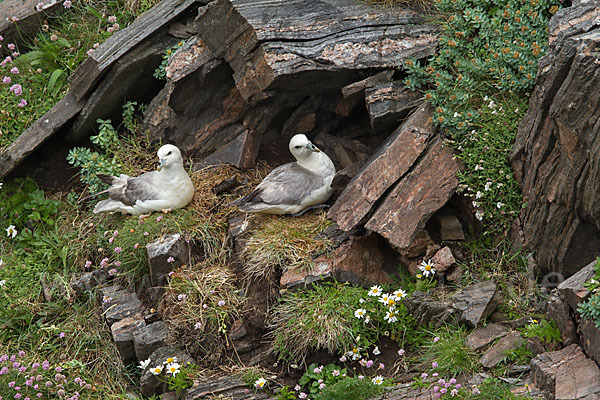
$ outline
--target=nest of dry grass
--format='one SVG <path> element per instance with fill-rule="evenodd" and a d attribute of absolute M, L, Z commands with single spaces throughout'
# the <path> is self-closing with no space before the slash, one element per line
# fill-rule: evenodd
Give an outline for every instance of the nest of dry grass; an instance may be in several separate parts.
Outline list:
<path fill-rule="evenodd" d="M 288 269 L 308 269 L 313 266 L 312 255 L 326 252 L 332 248 L 332 242 L 325 238 L 317 238 L 317 235 L 333 223 L 326 219 L 326 212 L 316 214 L 307 214 L 301 217 L 262 216 L 259 225 L 250 237 L 242 254 L 244 261 L 243 270 L 249 280 L 263 280 L 272 281 L 276 273 L 280 269 L 284 271 Z"/>

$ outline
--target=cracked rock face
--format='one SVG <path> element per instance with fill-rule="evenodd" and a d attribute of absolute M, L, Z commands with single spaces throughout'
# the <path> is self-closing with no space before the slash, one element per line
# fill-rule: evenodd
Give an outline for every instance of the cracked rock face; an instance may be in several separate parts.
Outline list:
<path fill-rule="evenodd" d="M 527 114 L 521 123 L 513 149 L 512 164 L 522 188 L 525 206 L 520 215 L 520 222 L 524 244 L 528 249 L 536 252 L 536 259 L 543 273 L 558 272 L 568 278 L 597 256 L 600 248 L 600 208 L 596 200 L 600 187 L 600 127 L 597 122 L 600 109 L 600 64 L 595 50 L 600 46 L 600 28 L 597 23 L 600 13 L 596 1 L 581 1 L 561 10 L 552 19 L 549 26 L 550 44 L 548 54 L 539 61 L 537 81 Z"/>

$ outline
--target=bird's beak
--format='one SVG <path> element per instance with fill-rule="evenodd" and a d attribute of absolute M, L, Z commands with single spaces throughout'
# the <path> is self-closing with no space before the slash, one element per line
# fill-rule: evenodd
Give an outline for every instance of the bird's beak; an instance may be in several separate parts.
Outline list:
<path fill-rule="evenodd" d="M 306 147 L 308 149 L 314 152 L 320 152 L 320 150 L 311 142 L 309 142 Z"/>
<path fill-rule="evenodd" d="M 162 167 L 163 169 L 164 163 L 164 159 L 159 159 L 159 163 L 157 169 L 159 171 L 161 171 Z"/>

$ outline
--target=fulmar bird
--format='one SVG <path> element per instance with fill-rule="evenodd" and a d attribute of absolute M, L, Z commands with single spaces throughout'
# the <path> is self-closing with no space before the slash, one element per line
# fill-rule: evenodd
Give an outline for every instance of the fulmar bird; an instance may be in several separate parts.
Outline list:
<path fill-rule="evenodd" d="M 107 191 L 110 198 L 97 203 L 93 213 L 117 211 L 127 212 L 133 215 L 138 215 L 166 209 L 176 209 L 184 207 L 191 201 L 194 193 L 194 186 L 183 166 L 183 161 L 180 150 L 174 145 L 168 144 L 161 147 L 157 153 L 159 160 L 158 171 L 147 172 L 134 178 L 122 173 L 119 177 L 104 175 L 99 175 L 100 179 L 111 185 Z"/>
<path fill-rule="evenodd" d="M 332 192 L 331 183 L 335 174 L 335 168 L 330 158 L 311 143 L 305 135 L 299 133 L 290 140 L 289 149 L 297 161 L 279 166 L 268 174 L 252 193 L 228 204 L 237 206 L 242 212 L 254 212 L 272 214 L 290 214 L 299 215 L 312 208 L 323 207 L 322 203 L 328 200 Z"/>

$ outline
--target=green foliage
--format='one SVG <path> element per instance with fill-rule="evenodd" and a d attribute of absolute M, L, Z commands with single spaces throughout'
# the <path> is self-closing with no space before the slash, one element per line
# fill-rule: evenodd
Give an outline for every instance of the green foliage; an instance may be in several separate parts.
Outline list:
<path fill-rule="evenodd" d="M 3 106 L 0 115 L 0 151 L 10 144 L 26 129 L 49 110 L 67 91 L 67 78 L 88 56 L 101 43 L 113 34 L 115 30 L 114 24 L 109 21 L 109 17 L 115 18 L 121 29 L 131 22 L 135 16 L 128 11 L 123 2 L 116 0 L 102 0 L 95 2 L 74 2 L 70 8 L 58 13 L 46 13 L 40 14 L 45 21 L 42 31 L 34 33 L 32 37 L 23 37 L 30 44 L 15 49 L 14 53 L 23 55 L 10 55 L 13 60 L 0 68 L 0 77 L 9 76 L 12 81 L 10 85 L 20 85 L 22 89 L 21 95 L 5 90 L 0 91 L 0 102 Z M 20 71 L 17 75 L 10 72 L 15 67 Z M 146 8 L 153 2 L 148 0 L 144 2 Z M 3 49 L 7 48 L 8 43 L 3 42 Z"/>
<path fill-rule="evenodd" d="M 504 363 L 507 364 L 511 364 L 522 365 L 529 364 L 534 354 L 528 348 L 526 343 L 523 344 L 516 348 L 517 349 L 508 350 L 503 354 L 505 354 Z"/>
<path fill-rule="evenodd" d="M 592 320 L 597 328 L 600 329 L 600 258 L 597 258 L 594 268 L 594 276 L 587 282 L 583 285 L 592 293 L 587 300 L 579 304 L 577 310 L 581 315 L 584 318 Z"/>
<path fill-rule="evenodd" d="M 530 338 L 537 337 L 542 341 L 546 343 L 558 344 L 562 341 L 561 333 L 557 326 L 556 322 L 553 320 L 540 320 L 538 323 L 535 319 L 527 325 L 523 334 L 526 338 Z"/>
<path fill-rule="evenodd" d="M 345 379 L 347 372 L 345 368 L 341 368 L 334 364 L 329 364 L 323 367 L 313 363 L 308 366 L 307 370 L 298 383 L 305 391 L 313 395 L 321 391 L 320 385 L 322 384 L 328 386 Z"/>
<path fill-rule="evenodd" d="M 379 287 L 373 287 L 369 292 L 362 288 L 339 283 L 315 284 L 311 289 L 299 290 L 285 293 L 275 307 L 271 323 L 275 328 L 273 333 L 274 339 L 273 344 L 275 352 L 282 358 L 302 363 L 310 350 L 325 349 L 332 353 L 341 353 L 356 361 L 366 355 L 369 348 L 375 345 L 381 335 L 389 336 L 393 339 L 402 341 L 407 330 L 413 326 L 413 321 L 402 302 L 388 293 L 388 302 L 383 303 L 383 290 Z M 367 295 L 376 288 L 378 295 Z"/>
<path fill-rule="evenodd" d="M 330 386 L 326 386 L 323 390 L 314 397 L 315 400 L 362 400 L 372 398 L 385 392 L 385 386 L 373 384 L 369 379 L 361 379 L 353 377 L 354 378 L 346 378 L 334 383 Z"/>
<path fill-rule="evenodd" d="M 258 379 L 262 377 L 262 373 L 261 372 L 258 368 L 254 367 L 248 367 L 250 368 L 245 369 L 243 374 L 241 378 L 248 387 L 253 388 L 255 383 Z"/>
<path fill-rule="evenodd" d="M 296 397 L 294 391 L 289 388 L 289 386 L 285 385 L 279 389 L 279 392 L 277 393 L 275 398 L 278 400 L 292 400 L 296 399 Z"/>
<path fill-rule="evenodd" d="M 166 68 L 173 53 L 184 45 L 185 41 L 181 41 L 171 48 L 164 51 L 162 55 L 162 61 L 159 67 L 157 67 L 153 75 L 157 79 L 162 80 L 166 80 Z"/>
<path fill-rule="evenodd" d="M 431 335 L 437 335 L 438 340 L 430 340 L 425 346 L 425 351 L 423 359 L 437 362 L 436 372 L 446 375 L 455 376 L 462 374 L 471 373 L 477 369 L 477 354 L 464 345 L 464 340 L 466 333 L 465 328 L 461 327 L 448 326 Z"/>
<path fill-rule="evenodd" d="M 526 109 L 526 95 L 534 85 L 538 59 L 547 51 L 547 26 L 549 18 L 557 11 L 560 4 L 557 0 L 436 0 L 435 4 L 442 16 L 439 51 L 424 64 L 415 60 L 407 60 L 404 65 L 408 75 L 405 81 L 406 88 L 423 91 L 425 99 L 434 106 L 433 122 L 444 131 L 450 144 L 462 153 L 467 172 L 461 176 L 462 189 L 475 198 L 478 218 L 484 219 L 492 233 L 505 231 L 521 205 L 519 191 L 508 160 L 508 156 L 518 123 Z"/>
<path fill-rule="evenodd" d="M 499 399 L 512 400 L 531 398 L 527 397 L 517 396 L 511 392 L 511 385 L 507 383 L 503 382 L 496 378 L 486 378 L 481 384 L 473 388 L 477 390 L 465 391 L 461 399 L 468 400 L 495 400 Z"/>
<path fill-rule="evenodd" d="M 175 391 L 177 395 L 180 395 L 187 389 L 193 386 L 193 378 L 194 374 L 198 369 L 198 365 L 188 362 L 182 366 L 178 374 L 170 375 L 167 379 L 167 383 L 170 390 Z"/>

